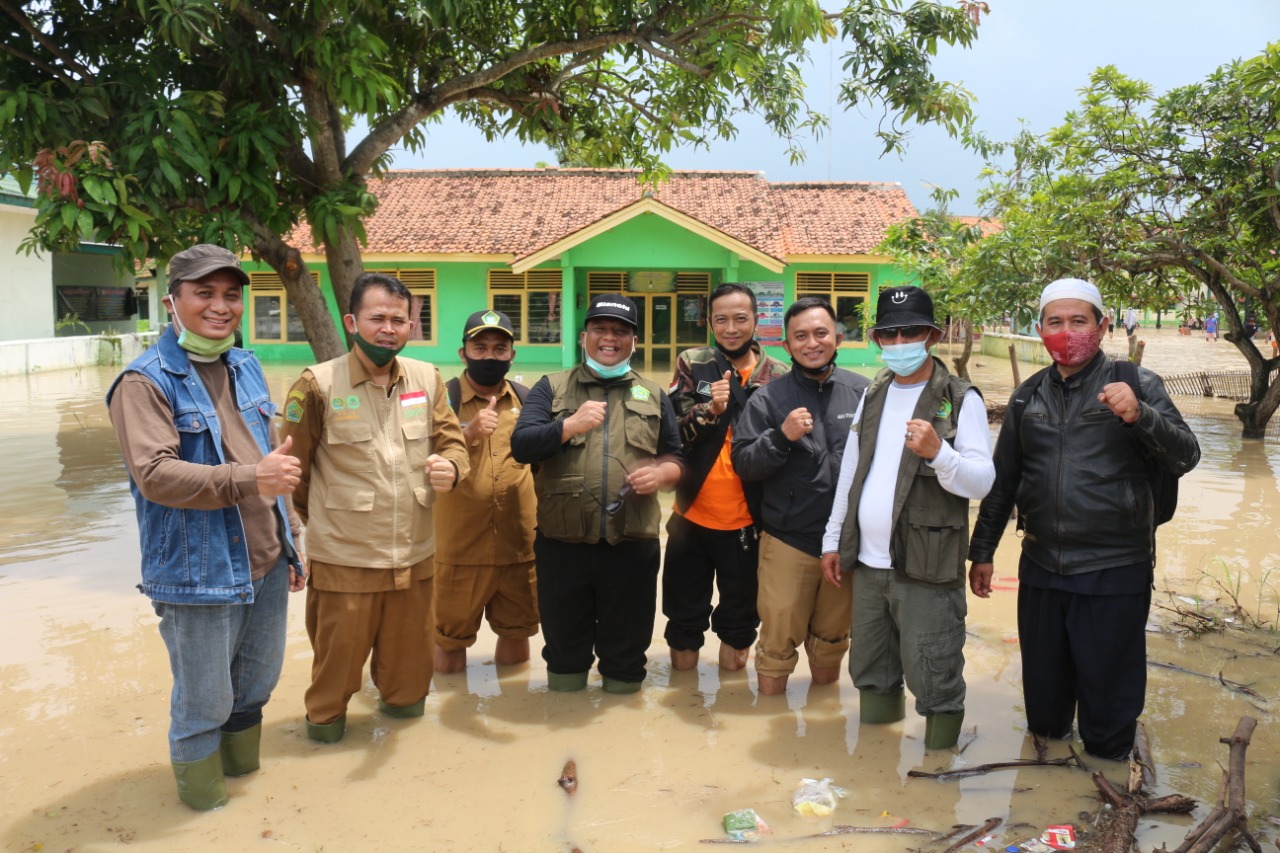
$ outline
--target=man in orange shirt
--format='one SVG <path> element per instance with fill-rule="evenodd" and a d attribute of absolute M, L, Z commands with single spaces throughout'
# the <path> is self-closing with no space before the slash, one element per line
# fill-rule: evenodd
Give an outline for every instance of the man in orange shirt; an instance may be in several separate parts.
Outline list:
<path fill-rule="evenodd" d="M 788 366 L 763 353 L 755 336 L 757 313 L 755 293 L 742 284 L 724 283 L 711 295 L 709 317 L 715 345 L 681 352 L 669 394 L 677 411 L 688 471 L 677 490 L 675 509 L 669 521 L 663 578 L 663 611 L 668 620 L 665 632 L 674 670 L 694 669 L 709 626 L 720 639 L 719 664 L 725 670 L 741 670 L 758 635 L 757 593 L 758 515 L 760 483 L 744 485 L 734 470 L 729 456 L 733 425 L 752 392 L 788 370 Z M 711 603 L 713 583 L 720 595 L 714 610 Z"/>

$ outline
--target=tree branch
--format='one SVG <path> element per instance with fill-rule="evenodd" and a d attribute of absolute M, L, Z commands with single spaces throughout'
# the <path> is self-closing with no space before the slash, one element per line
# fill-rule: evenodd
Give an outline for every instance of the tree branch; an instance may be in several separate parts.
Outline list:
<path fill-rule="evenodd" d="M 283 52 L 286 48 L 282 34 L 276 24 L 263 14 L 252 4 L 248 2 L 230 4 L 233 12 L 256 30 L 264 35 L 275 47 Z"/>
<path fill-rule="evenodd" d="M 71 70 L 80 77 L 81 81 L 66 78 L 61 74 L 57 75 L 66 82 L 81 82 L 92 85 L 96 85 L 96 79 L 92 72 L 79 63 L 74 57 L 66 53 L 44 33 L 34 26 L 21 9 L 16 9 L 6 0 L 0 0 L 0 10 L 11 18 L 39 44 L 60 60 Z"/>
<path fill-rule="evenodd" d="M 69 85 L 78 85 L 79 81 L 61 69 L 51 65 L 6 43 L 0 43 L 0 52 L 7 53 L 21 60 L 44 70 L 54 77 Z"/>
<path fill-rule="evenodd" d="M 487 68 L 457 77 L 413 96 L 411 102 L 374 127 L 346 159 L 346 168 L 356 173 L 366 173 L 376 160 L 426 117 L 449 105 L 471 99 L 470 93 L 490 86 L 517 69 L 554 57 L 602 50 L 607 48 L 636 42 L 639 35 L 631 30 L 601 33 L 578 40 L 548 42 L 519 51 Z"/>

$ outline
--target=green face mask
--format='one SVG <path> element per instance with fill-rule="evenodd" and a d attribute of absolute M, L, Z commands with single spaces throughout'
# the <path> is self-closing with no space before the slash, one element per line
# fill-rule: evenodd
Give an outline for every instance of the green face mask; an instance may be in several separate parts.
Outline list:
<path fill-rule="evenodd" d="M 400 352 L 404 349 L 403 345 L 394 349 L 380 346 L 370 343 L 363 339 L 358 332 L 353 332 L 353 338 L 355 342 L 375 366 L 382 367 L 386 365 Z"/>
<path fill-rule="evenodd" d="M 183 349 L 199 357 L 210 359 L 215 358 L 226 352 L 234 346 L 234 332 L 223 339 L 211 339 L 192 332 L 183 326 L 175 309 L 172 315 L 179 332 L 177 343 Z"/>

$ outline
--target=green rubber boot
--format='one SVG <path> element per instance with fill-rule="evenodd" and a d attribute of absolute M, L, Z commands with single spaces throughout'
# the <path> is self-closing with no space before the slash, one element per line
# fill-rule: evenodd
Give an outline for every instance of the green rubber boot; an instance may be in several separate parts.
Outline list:
<path fill-rule="evenodd" d="M 571 692 L 583 690 L 587 687 L 588 672 L 574 673 L 558 673 L 548 672 L 548 689 L 557 692 Z"/>
<path fill-rule="evenodd" d="M 641 689 L 642 682 L 634 682 L 624 681 L 605 676 L 602 679 L 602 688 L 605 692 L 615 694 L 631 694 L 637 692 Z"/>
<path fill-rule="evenodd" d="M 391 706 L 380 700 L 377 705 L 379 711 L 390 717 L 399 719 L 412 718 L 416 718 L 424 716 L 425 710 L 425 698 L 409 705 L 399 706 Z"/>
<path fill-rule="evenodd" d="M 237 777 L 249 774 L 259 769 L 260 742 L 262 727 L 260 723 L 248 729 L 236 732 L 221 732 L 220 750 L 224 775 L 230 777 Z"/>
<path fill-rule="evenodd" d="M 345 733 L 345 715 L 329 723 L 323 724 L 316 724 L 307 719 L 306 723 L 307 735 L 311 740 L 323 743 L 335 743 L 340 741 Z"/>
<path fill-rule="evenodd" d="M 938 713 L 927 716 L 926 720 L 925 743 L 926 749 L 948 749 L 955 746 L 958 740 L 964 718 L 964 712 Z"/>
<path fill-rule="evenodd" d="M 229 801 L 223 771 L 221 751 L 220 750 L 203 759 L 189 762 L 171 762 L 174 772 L 180 799 L 190 807 L 198 811 L 206 811 L 222 807 Z"/>
<path fill-rule="evenodd" d="M 905 716 L 905 692 L 900 689 L 892 693 L 875 693 L 868 690 L 860 690 L 860 705 L 859 714 L 860 722 L 870 724 L 886 724 L 901 721 Z"/>

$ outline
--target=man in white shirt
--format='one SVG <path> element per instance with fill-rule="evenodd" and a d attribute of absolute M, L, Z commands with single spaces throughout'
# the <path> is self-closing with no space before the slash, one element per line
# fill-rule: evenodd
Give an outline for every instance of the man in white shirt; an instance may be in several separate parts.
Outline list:
<path fill-rule="evenodd" d="M 916 699 L 916 711 L 926 717 L 926 748 L 943 749 L 955 745 L 964 717 L 965 567 L 969 500 L 985 497 L 995 477 L 985 407 L 978 389 L 949 373 L 942 361 L 929 355 L 942 333 L 935 323 L 931 297 L 918 287 L 895 287 L 881 291 L 872 339 L 880 346 L 886 367 L 866 391 L 852 424 L 853 435 L 846 444 L 833 508 L 823 539 L 822 570 L 828 582 L 842 587 L 842 572 L 855 572 L 849 671 L 860 694 L 860 720 L 865 723 L 894 723 L 905 716 L 904 680 Z"/>

